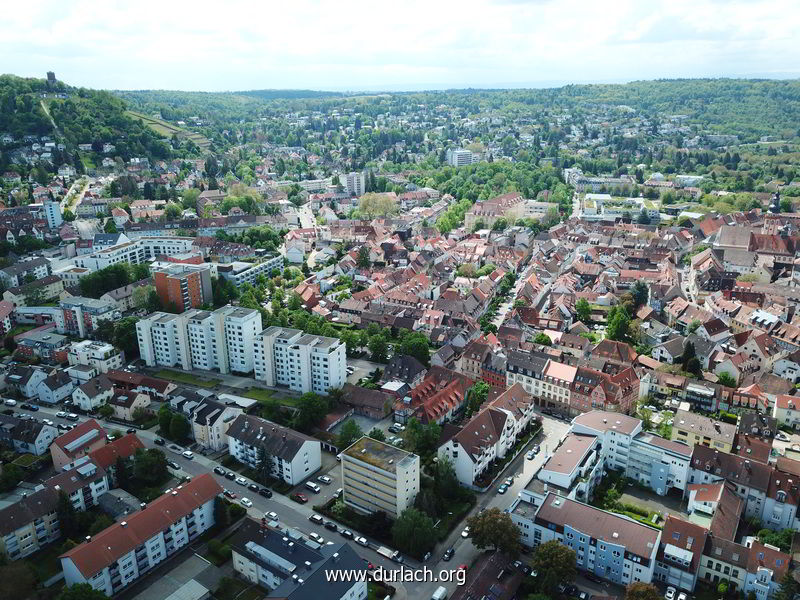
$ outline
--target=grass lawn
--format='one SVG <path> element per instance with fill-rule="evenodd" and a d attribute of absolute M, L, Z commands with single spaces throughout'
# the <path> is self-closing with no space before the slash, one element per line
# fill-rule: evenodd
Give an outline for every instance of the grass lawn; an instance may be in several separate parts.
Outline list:
<path fill-rule="evenodd" d="M 262 403 L 263 403 L 273 400 L 284 406 L 297 407 L 298 399 L 297 397 L 287 395 L 279 394 L 270 390 L 256 387 L 252 387 L 242 394 L 245 397 L 257 400 Z"/>
<path fill-rule="evenodd" d="M 29 467 L 38 462 L 39 458 L 31 454 L 23 454 L 16 459 L 11 463 L 24 468 Z"/>
<path fill-rule="evenodd" d="M 34 329 L 37 326 L 33 324 L 22 324 L 16 326 L 9 331 L 6 335 L 7 336 L 13 337 L 20 334 Z"/>
<path fill-rule="evenodd" d="M 175 382 L 199 386 L 197 387 L 211 388 L 215 387 L 221 383 L 221 381 L 216 379 L 204 379 L 188 373 L 178 371 L 174 371 L 166 369 L 162 369 L 155 374 L 156 377 Z"/>

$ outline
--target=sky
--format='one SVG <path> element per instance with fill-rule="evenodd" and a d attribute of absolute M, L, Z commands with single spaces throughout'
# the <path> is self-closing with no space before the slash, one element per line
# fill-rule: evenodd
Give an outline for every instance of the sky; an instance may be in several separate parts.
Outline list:
<path fill-rule="evenodd" d="M 268 89 L 304 89 L 349 91 L 389 91 L 478 87 L 547 87 L 571 83 L 610 82 L 679 77 L 800 77 L 800 0 L 326 0 L 191 0 L 103 0 L 29 0 L 5 4 L 0 32 L 0 72 L 41 78 L 51 69 L 58 79 L 72 85 L 109 89 L 167 89 L 205 91 Z"/>

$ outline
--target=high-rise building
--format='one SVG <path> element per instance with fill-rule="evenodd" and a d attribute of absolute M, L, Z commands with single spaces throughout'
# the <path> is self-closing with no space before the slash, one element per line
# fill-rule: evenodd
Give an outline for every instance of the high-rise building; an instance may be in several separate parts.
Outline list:
<path fill-rule="evenodd" d="M 412 506 L 420 487 L 420 460 L 418 455 L 407 452 L 396 447 L 364 436 L 341 453 L 341 459 L 343 494 L 342 498 L 345 504 L 365 513 L 383 511 L 392 517 L 397 517 L 407 508 Z"/>
<path fill-rule="evenodd" d="M 197 308 L 211 301 L 212 295 L 210 265 L 179 264 L 170 265 L 153 272 L 153 278 L 157 293 L 163 306 L 175 307 L 179 313 L 193 308 Z"/>
<path fill-rule="evenodd" d="M 311 392 L 327 394 L 330 389 L 343 387 L 346 379 L 346 346 L 336 338 L 306 334 L 299 330 L 274 326 L 266 329 L 256 337 L 253 363 L 256 379 L 262 380 L 269 386 L 287 386 L 291 389 L 302 393 Z"/>
<path fill-rule="evenodd" d="M 352 172 L 345 175 L 340 176 L 340 182 L 347 194 L 353 196 L 362 196 L 365 192 L 365 176 L 363 172 Z"/>
<path fill-rule="evenodd" d="M 148 366 L 180 367 L 185 370 L 197 369 L 208 370 L 217 370 L 222 373 L 232 372 L 245 374 L 253 371 L 253 349 L 258 333 L 262 331 L 261 315 L 258 310 L 240 307 L 225 306 L 212 312 L 193 309 L 179 315 L 156 312 L 142 319 L 136 324 L 140 355 Z"/>
<path fill-rule="evenodd" d="M 47 222 L 50 229 L 54 229 L 60 227 L 63 221 L 60 203 L 52 200 L 44 200 L 43 205 L 44 211 Z"/>
<path fill-rule="evenodd" d="M 473 154 L 471 151 L 463 149 L 448 149 L 446 157 L 448 164 L 455 167 L 467 165 L 477 162 L 477 155 Z"/>

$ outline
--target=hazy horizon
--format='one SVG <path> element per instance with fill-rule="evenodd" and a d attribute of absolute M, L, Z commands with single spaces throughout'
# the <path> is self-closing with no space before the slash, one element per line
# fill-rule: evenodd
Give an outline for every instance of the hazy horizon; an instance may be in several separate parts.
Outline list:
<path fill-rule="evenodd" d="M 4 36 L 0 41 L 0 72 L 42 78 L 49 69 L 70 85 L 117 90 L 245 91 L 263 89 L 301 89 L 327 91 L 408 91 L 477 88 L 556 87 L 571 83 L 619 83 L 636 80 L 721 77 L 793 78 L 800 76 L 800 48 L 794 40 L 800 21 L 800 7 L 791 0 L 658 0 L 647 4 L 630 0 L 607 1 L 573 0 L 474 0 L 431 2 L 412 0 L 401 6 L 356 0 L 343 0 L 334 6 L 314 0 L 297 0 L 286 7 L 232 0 L 223 7 L 211 2 L 141 2 L 134 7 L 84 0 L 66 3 L 51 0 L 6 6 Z"/>

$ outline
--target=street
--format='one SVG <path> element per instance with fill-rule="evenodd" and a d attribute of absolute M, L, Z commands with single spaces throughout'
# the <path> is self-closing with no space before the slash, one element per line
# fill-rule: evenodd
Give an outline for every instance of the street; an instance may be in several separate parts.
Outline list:
<path fill-rule="evenodd" d="M 506 314 L 510 311 L 513 304 L 516 299 L 519 292 L 523 286 L 532 268 L 532 265 L 528 265 L 517 277 L 516 283 L 509 294 L 509 300 L 501 304 L 499 307 L 496 315 L 492 322 L 496 327 L 500 327 L 505 319 Z"/>

